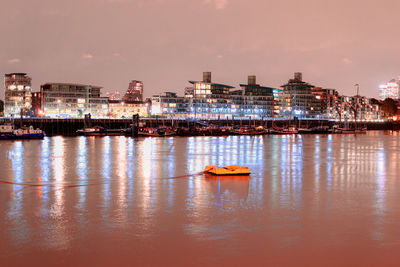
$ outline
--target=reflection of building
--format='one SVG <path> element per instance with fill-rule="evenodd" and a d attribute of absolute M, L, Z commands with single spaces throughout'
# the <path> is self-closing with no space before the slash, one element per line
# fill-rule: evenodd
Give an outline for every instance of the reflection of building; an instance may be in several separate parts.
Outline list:
<path fill-rule="evenodd" d="M 165 92 L 164 94 L 154 95 L 151 100 L 152 105 L 151 106 L 151 114 L 157 116 L 170 116 L 186 117 L 188 113 L 188 102 L 186 98 L 177 96 L 177 94 L 172 92 Z"/>
<path fill-rule="evenodd" d="M 5 115 L 8 116 L 20 115 L 22 111 L 27 111 L 23 113 L 28 114 L 31 107 L 31 78 L 26 75 L 26 73 L 11 73 L 9 74 L 5 74 Z"/>
<path fill-rule="evenodd" d="M 386 98 L 399 99 L 400 99 L 400 80 L 398 79 L 392 79 L 392 80 L 385 84 L 380 85 L 379 90 L 380 88 L 380 92 L 379 96 L 381 100 L 385 100 Z"/>
<path fill-rule="evenodd" d="M 55 117 L 81 117 L 90 113 L 94 117 L 103 117 L 108 115 L 108 98 L 100 96 L 101 87 L 88 85 L 79 84 L 57 83 L 47 83 L 41 86 L 42 102 L 42 107 L 46 116 Z"/>
<path fill-rule="evenodd" d="M 310 118 L 314 118 L 320 116 L 321 112 L 320 107 L 320 102 L 312 92 L 313 85 L 302 81 L 302 73 L 295 73 L 294 78 L 289 80 L 286 84 L 282 85 L 283 89 L 282 102 L 282 112 L 284 116 L 291 117 L 298 116 L 296 117 Z"/>
<path fill-rule="evenodd" d="M 139 114 L 140 117 L 147 117 L 148 115 L 147 109 L 148 105 L 149 104 L 141 102 L 137 103 L 134 103 L 126 102 L 118 100 L 109 100 L 109 111 L 108 116 L 114 118 L 132 118 L 133 116 L 134 115 Z"/>
<path fill-rule="evenodd" d="M 134 80 L 130 82 L 130 83 L 127 91 L 123 98 L 123 101 L 128 102 L 143 102 L 143 82 Z"/>

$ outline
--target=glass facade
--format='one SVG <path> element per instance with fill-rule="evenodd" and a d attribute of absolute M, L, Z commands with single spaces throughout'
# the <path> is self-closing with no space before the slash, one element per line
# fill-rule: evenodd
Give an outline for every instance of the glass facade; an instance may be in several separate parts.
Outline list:
<path fill-rule="evenodd" d="M 101 87 L 88 85 L 59 83 L 47 83 L 41 86 L 42 101 L 42 107 L 46 116 L 53 117 L 82 117 L 86 114 L 90 114 L 94 117 L 106 117 L 108 114 L 108 98 L 100 96 Z"/>
<path fill-rule="evenodd" d="M 29 115 L 30 110 L 32 103 L 32 97 L 31 78 L 25 73 L 11 73 L 9 74 L 5 74 L 5 116 L 11 117 L 12 116 Z"/>

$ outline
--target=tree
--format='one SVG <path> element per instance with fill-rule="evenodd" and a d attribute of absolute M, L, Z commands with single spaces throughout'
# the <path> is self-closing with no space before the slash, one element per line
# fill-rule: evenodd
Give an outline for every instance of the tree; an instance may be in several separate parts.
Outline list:
<path fill-rule="evenodd" d="M 0 101 L 0 113 L 3 113 L 4 111 L 4 103 L 1 99 Z"/>
<path fill-rule="evenodd" d="M 390 116 L 394 116 L 397 112 L 397 102 L 394 100 L 390 98 L 387 98 L 383 101 L 382 106 L 382 111 L 385 112 L 386 115 L 390 117 Z"/>
<path fill-rule="evenodd" d="M 374 105 L 380 105 L 381 104 L 380 101 L 374 98 L 371 98 L 370 101 L 371 104 Z"/>

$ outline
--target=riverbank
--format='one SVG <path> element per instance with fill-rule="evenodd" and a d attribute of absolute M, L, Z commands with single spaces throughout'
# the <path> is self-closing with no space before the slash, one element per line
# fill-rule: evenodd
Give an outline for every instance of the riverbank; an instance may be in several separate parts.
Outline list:
<path fill-rule="evenodd" d="M 13 124 L 17 126 L 23 125 L 41 129 L 49 136 L 59 135 L 68 136 L 75 136 L 77 130 L 84 128 L 88 123 L 92 126 L 100 126 L 109 129 L 127 129 L 133 124 L 137 124 L 138 127 L 153 127 L 157 128 L 162 126 L 178 128 L 186 128 L 197 125 L 213 125 L 219 127 L 227 126 L 228 127 L 252 127 L 263 126 L 268 129 L 274 127 L 284 127 L 290 125 L 295 125 L 303 127 L 332 126 L 338 122 L 323 120 L 300 120 L 296 121 L 292 120 L 248 120 L 241 120 L 237 119 L 231 120 L 170 120 L 154 119 L 142 118 L 136 122 L 131 119 L 90 119 L 90 121 L 83 119 L 60 119 L 38 118 L 13 119 Z M 400 122 L 395 122 L 386 121 L 382 122 L 362 122 L 363 127 L 364 125 L 369 130 L 400 130 Z M 2 118 L 0 123 L 11 123 L 10 119 Z M 354 122 L 349 122 L 349 127 L 355 127 Z"/>

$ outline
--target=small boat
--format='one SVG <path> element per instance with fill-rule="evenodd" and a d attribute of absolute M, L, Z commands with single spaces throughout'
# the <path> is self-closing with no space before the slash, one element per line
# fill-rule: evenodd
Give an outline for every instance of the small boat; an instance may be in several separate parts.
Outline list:
<path fill-rule="evenodd" d="M 261 126 L 260 126 L 256 128 L 248 127 L 243 127 L 239 129 L 233 130 L 232 131 L 233 134 L 240 135 L 262 135 L 267 133 L 267 131 Z"/>
<path fill-rule="evenodd" d="M 308 128 L 299 128 L 298 131 L 299 134 L 307 134 L 312 133 L 312 129 Z"/>
<path fill-rule="evenodd" d="M 173 136 L 177 134 L 177 131 L 173 129 L 164 127 L 162 128 L 157 128 L 159 129 L 153 128 L 143 128 L 139 129 L 138 134 L 140 136 L 160 137 Z"/>
<path fill-rule="evenodd" d="M 42 139 L 45 137 L 45 133 L 40 129 L 34 129 L 33 126 L 26 127 L 26 126 L 17 129 L 16 130 L 12 124 L 3 124 L 5 125 L 0 125 L 0 139 L 3 140 L 27 139 Z"/>
<path fill-rule="evenodd" d="M 287 128 L 276 128 L 270 129 L 270 133 L 273 134 L 297 134 L 298 132 L 298 130 L 294 127 L 289 127 Z"/>
<path fill-rule="evenodd" d="M 86 127 L 82 129 L 76 131 L 77 136 L 78 135 L 89 136 L 119 136 L 124 135 L 124 129 L 107 129 L 101 126 L 96 126 L 92 127 Z"/>
<path fill-rule="evenodd" d="M 340 128 L 337 127 L 333 128 L 333 132 L 336 133 L 348 134 L 365 133 L 367 132 L 367 128 L 366 127 L 360 128 Z"/>
<path fill-rule="evenodd" d="M 199 127 L 192 129 L 192 135 L 203 136 L 226 136 L 231 134 L 231 129 L 228 127 L 209 126 L 205 127 Z"/>
<path fill-rule="evenodd" d="M 77 135 L 92 136 L 102 136 L 106 135 L 106 132 L 104 127 L 99 126 L 96 126 L 92 127 L 86 127 L 82 129 L 77 130 L 76 133 Z"/>
<path fill-rule="evenodd" d="M 222 167 L 210 166 L 206 166 L 204 173 L 212 174 L 215 175 L 219 176 L 223 176 L 228 175 L 226 176 L 239 175 L 250 175 L 250 172 L 248 167 L 243 167 L 239 165 L 232 165 L 230 166 Z"/>

